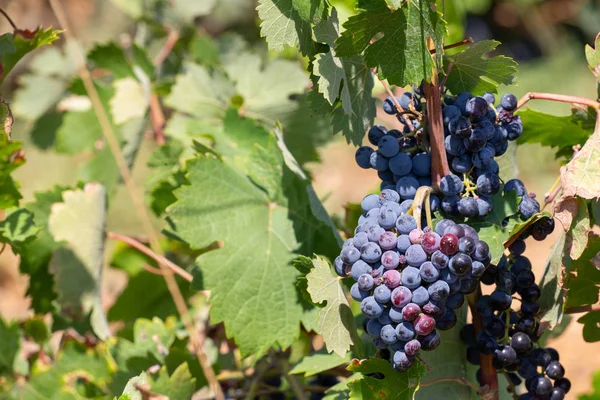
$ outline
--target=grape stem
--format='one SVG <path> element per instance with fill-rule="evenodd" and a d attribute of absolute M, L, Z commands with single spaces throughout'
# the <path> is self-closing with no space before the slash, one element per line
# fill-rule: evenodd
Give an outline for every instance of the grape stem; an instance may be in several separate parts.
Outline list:
<path fill-rule="evenodd" d="M 421 229 L 421 212 L 423 207 L 423 203 L 425 202 L 427 221 L 428 226 L 432 227 L 431 214 L 431 210 L 429 202 L 429 198 L 432 188 L 427 186 L 421 186 L 417 191 L 414 198 L 411 206 L 412 214 L 416 221 L 418 229 Z"/>
<path fill-rule="evenodd" d="M 503 372 L 503 374 L 509 385 L 510 389 L 510 391 L 514 400 L 518 400 L 519 399 L 519 395 L 516 392 L 516 388 L 514 384 L 511 380 L 506 372 Z"/>
<path fill-rule="evenodd" d="M 547 205 L 553 201 L 562 189 L 562 186 L 561 177 L 559 176 L 554 183 L 547 193 L 545 195 L 543 208 L 541 209 L 545 209 Z"/>
<path fill-rule="evenodd" d="M 575 104 L 578 104 L 588 106 L 600 111 L 600 102 L 590 99 L 584 97 L 555 94 L 551 93 L 529 92 L 522 97 L 518 102 L 517 107 L 515 111 L 522 107 L 531 100 L 545 100 Z"/>
<path fill-rule="evenodd" d="M 165 257 L 156 253 L 152 250 L 134 238 L 113 232 L 107 232 L 106 234 L 107 238 L 122 242 L 138 250 L 154 260 L 158 263 L 163 265 L 169 269 L 174 273 L 180 276 L 188 282 L 192 282 L 193 276 L 181 267 L 172 262 Z"/>
<path fill-rule="evenodd" d="M 150 97 L 149 107 L 150 111 L 150 118 L 152 126 L 154 133 L 155 139 L 158 145 L 163 146 L 166 142 L 166 140 L 163 128 L 164 128 L 166 120 L 164 114 L 160 101 L 157 94 L 153 92 Z"/>
<path fill-rule="evenodd" d="M 377 72 L 375 68 L 371 68 L 372 73 L 375 75 L 382 85 L 386 91 L 388 95 L 392 100 L 395 106 L 397 113 L 397 115 L 402 115 L 402 108 L 387 82 L 383 79 L 379 79 Z M 414 127 L 412 123 L 409 118 L 407 118 L 403 120 L 405 120 L 408 127 L 409 127 L 410 131 L 414 131 Z"/>
<path fill-rule="evenodd" d="M 5 9 L 0 8 L 0 12 L 5 18 L 9 23 L 16 32 L 18 29 L 16 25 L 9 15 L 3 10 Z"/>
<path fill-rule="evenodd" d="M 154 92 L 152 92 L 149 103 L 151 124 L 154 132 L 155 139 L 158 145 L 163 146 L 166 142 L 164 128 L 166 121 L 162 107 L 158 95 Z M 162 66 L 164 62 L 169 55 L 180 38 L 180 33 L 176 30 L 170 30 L 163 46 L 154 60 L 156 77 L 160 77 L 162 70 Z"/>
<path fill-rule="evenodd" d="M 459 47 L 464 45 L 473 43 L 475 41 L 470 37 L 467 38 L 459 42 L 454 43 L 444 46 L 443 45 L 443 50 L 447 50 L 452 48 Z M 431 49 L 430 52 L 431 54 L 435 54 L 436 53 L 436 49 Z"/>
<path fill-rule="evenodd" d="M 492 356 L 488 355 L 480 354 L 481 382 L 483 386 L 489 386 L 489 400 L 498 400 L 498 381 L 497 372 L 492 363 Z M 472 321 L 475 329 L 476 335 L 483 330 L 482 318 L 477 309 L 476 303 L 478 298 L 482 295 L 480 283 L 478 285 L 477 290 L 472 294 L 467 297 L 468 303 L 472 316 Z"/>
<path fill-rule="evenodd" d="M 600 304 L 593 304 L 595 305 L 591 305 L 572 307 L 566 308 L 564 312 L 566 314 L 572 314 L 586 312 L 600 311 Z"/>
<path fill-rule="evenodd" d="M 427 362 L 423 360 L 420 356 L 416 355 L 415 354 L 415 358 L 421 362 L 425 367 L 430 374 L 434 372 Z"/>
<path fill-rule="evenodd" d="M 448 66 L 445 72 L 445 75 L 440 85 L 440 92 L 443 93 L 444 91 L 444 87 L 447 81 L 449 75 L 454 65 L 454 61 L 450 61 Z"/>

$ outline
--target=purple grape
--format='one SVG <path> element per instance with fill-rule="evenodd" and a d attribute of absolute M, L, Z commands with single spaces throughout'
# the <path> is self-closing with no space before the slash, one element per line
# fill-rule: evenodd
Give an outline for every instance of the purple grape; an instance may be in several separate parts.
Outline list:
<path fill-rule="evenodd" d="M 407 305 L 411 301 L 412 297 L 412 292 L 407 287 L 403 286 L 397 286 L 392 292 L 391 297 L 391 301 L 394 307 L 401 308 Z"/>
<path fill-rule="evenodd" d="M 401 285 L 401 273 L 398 271 L 393 269 L 391 270 L 387 270 L 387 271 L 383 273 L 383 280 L 384 284 L 390 289 L 393 289 Z"/>
<path fill-rule="evenodd" d="M 379 245 L 380 246 L 382 250 L 389 250 L 394 249 L 397 245 L 397 237 L 393 232 L 387 231 L 386 230 L 380 237 L 378 241 Z"/>
<path fill-rule="evenodd" d="M 381 261 L 381 262 L 385 269 L 393 269 L 397 267 L 398 267 L 399 263 L 400 260 L 399 255 L 396 251 L 392 250 L 388 250 L 382 254 Z"/>
<path fill-rule="evenodd" d="M 402 314 L 404 321 L 414 321 L 421 311 L 420 307 L 417 304 L 413 303 L 408 303 L 408 304 L 404 306 L 402 310 Z"/>

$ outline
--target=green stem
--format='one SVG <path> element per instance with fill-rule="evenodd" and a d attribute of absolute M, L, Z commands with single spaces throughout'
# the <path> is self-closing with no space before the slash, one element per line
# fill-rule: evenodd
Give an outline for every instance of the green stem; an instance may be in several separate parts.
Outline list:
<path fill-rule="evenodd" d="M 305 394 L 305 392 L 302 386 L 295 375 L 290 374 L 290 367 L 288 361 L 285 359 L 280 359 L 275 352 L 271 350 L 271 353 L 274 363 L 280 371 L 282 375 L 286 380 L 290 388 L 294 394 L 296 399 L 301 400 L 308 400 Z"/>

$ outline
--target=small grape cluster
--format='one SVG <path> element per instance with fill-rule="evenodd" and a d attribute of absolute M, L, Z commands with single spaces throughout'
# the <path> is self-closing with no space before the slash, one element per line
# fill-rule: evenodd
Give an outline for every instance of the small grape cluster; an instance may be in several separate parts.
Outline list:
<path fill-rule="evenodd" d="M 515 190 L 518 197 L 521 197 L 521 201 L 519 205 L 519 213 L 525 221 L 530 218 L 534 215 L 540 212 L 540 206 L 539 202 L 535 198 L 535 194 L 531 193 L 527 191 L 523 182 L 518 179 L 514 179 L 507 181 L 504 187 L 504 191 L 505 193 L 511 190 Z M 537 240 L 543 240 L 542 238 Z"/>
<path fill-rule="evenodd" d="M 422 186 L 431 186 L 431 156 L 422 147 L 415 135 L 421 130 L 419 120 L 406 115 L 397 117 L 405 125 L 402 131 L 395 129 L 387 130 L 384 126 L 378 125 L 372 126 L 368 132 L 368 140 L 372 145 L 377 146 L 377 151 L 369 146 L 363 146 L 357 149 L 355 156 L 356 163 L 362 168 L 367 169 L 371 168 L 376 170 L 381 181 L 381 190 L 390 189 L 397 191 L 401 196 L 401 200 L 409 200 L 413 199 L 418 188 Z M 417 112 L 421 109 L 419 97 L 408 91 L 397 99 L 405 111 L 409 113 L 413 110 Z M 384 101 L 383 106 L 384 111 L 390 114 L 396 114 L 393 101 L 389 98 Z M 430 200 L 433 211 L 437 211 L 441 200 L 435 195 L 431 195 Z"/>
<path fill-rule="evenodd" d="M 491 259 L 488 245 L 479 239 L 476 231 L 467 225 L 457 224 L 450 220 L 443 220 L 437 223 L 433 231 L 429 226 L 419 230 L 416 218 L 401 207 L 399 193 L 386 188 L 380 195 L 368 195 L 361 203 L 364 214 L 360 220 L 353 237 L 345 242 L 340 255 L 334 262 L 336 273 L 343 277 L 350 276 L 356 281 L 351 288 L 350 292 L 353 299 L 361 302 L 361 309 L 366 318 L 365 331 L 374 338 L 375 345 L 382 350 L 390 351 L 392 365 L 398 370 L 403 371 L 409 368 L 420 350 L 432 350 L 440 344 L 440 335 L 436 329 L 443 330 L 452 328 L 457 322 L 455 310 L 463 305 L 465 295 L 475 290 Z"/>
<path fill-rule="evenodd" d="M 442 109 L 445 138 L 445 148 L 452 173 L 442 178 L 440 188 L 442 193 L 441 208 L 447 216 L 473 218 L 488 216 L 494 208 L 490 198 L 501 189 L 498 164 L 494 158 L 503 155 L 508 147 L 508 141 L 515 140 L 524 132 L 521 118 L 512 114 L 517 106 L 517 98 L 511 94 L 504 95 L 498 108 L 494 108 L 495 96 L 490 93 L 475 97 L 470 92 L 463 92 L 454 97 L 446 97 Z"/>
<path fill-rule="evenodd" d="M 477 310 L 482 317 L 483 329 L 476 336 L 473 324 L 465 325 L 461 331 L 461 337 L 467 345 L 467 360 L 478 366 L 480 362 L 479 353 L 493 356 L 492 363 L 497 370 L 506 372 L 513 385 L 521 385 L 523 378 L 528 392 L 522 395 L 521 399 L 539 399 L 562 400 L 570 388 L 570 382 L 564 375 L 565 371 L 559 360 L 559 354 L 552 348 L 536 347 L 535 343 L 540 339 L 538 314 L 540 309 L 539 300 L 541 293 L 540 287 L 536 284 L 531 262 L 523 254 L 526 248 L 525 239 L 530 236 L 541 241 L 554 230 L 554 221 L 547 217 L 542 217 L 528 228 L 522 235 L 509 246 L 510 256 L 502 258 L 498 265 L 490 265 L 481 278 L 482 283 L 489 285 L 497 285 L 491 294 L 480 297 L 477 302 Z M 514 294 L 519 294 L 521 302 L 520 310 L 516 312 L 511 309 Z"/>

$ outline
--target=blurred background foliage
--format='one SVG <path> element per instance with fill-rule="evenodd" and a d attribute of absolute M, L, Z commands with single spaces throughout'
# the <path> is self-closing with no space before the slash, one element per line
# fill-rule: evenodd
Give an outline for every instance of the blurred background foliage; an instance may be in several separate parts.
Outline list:
<path fill-rule="evenodd" d="M 530 91 L 541 91 L 590 97 L 596 97 L 593 79 L 587 68 L 583 50 L 584 44 L 591 44 L 600 27 L 600 0 L 481 0 L 441 1 L 450 24 L 450 43 L 470 36 L 475 40 L 494 39 L 503 42 L 498 51 L 515 59 L 519 64 L 516 87 L 500 87 L 500 94 L 511 92 L 518 96 Z M 80 167 L 90 161 L 90 156 L 82 153 L 71 154 L 52 151 L 58 139 L 53 133 L 61 122 L 61 107 L 78 107 L 77 98 L 57 103 L 76 73 L 68 50 L 62 41 L 30 56 L 19 64 L 4 83 L 2 91 L 4 98 L 10 99 L 15 118 L 13 137 L 22 141 L 28 163 L 14 174 L 21 184 L 25 202 L 32 200 L 34 192 L 48 189 L 57 184 L 74 185 L 80 176 Z M 359 201 L 364 193 L 377 188 L 377 176 L 370 171 L 360 170 L 353 162 L 354 148 L 340 136 L 332 137 L 329 122 L 310 120 L 310 112 L 299 105 L 293 110 L 270 110 L 279 119 L 286 119 L 288 127 L 292 127 L 286 138 L 288 145 L 313 176 L 315 189 L 330 213 L 341 214 L 346 203 Z M 183 33 L 179 46 L 189 46 L 193 60 L 208 64 L 219 57 L 219 49 L 214 45 L 228 46 L 235 51 L 238 44 L 243 43 L 270 59 L 283 58 L 304 67 L 306 62 L 295 49 L 287 48 L 281 53 L 269 52 L 260 36 L 254 0 L 179 0 L 183 8 L 210 6 L 210 13 L 192 21 L 194 29 Z M 126 44 L 158 28 L 150 23 L 134 28 L 131 17 L 137 12 L 130 0 L 62 0 L 75 35 L 86 50 L 112 42 Z M 571 323 L 560 338 L 549 340 L 553 347 L 565 349 L 563 363 L 574 378 L 574 393 L 593 392 L 591 375 L 600 365 L 600 360 L 590 360 L 590 350 L 599 350 L 598 344 L 584 344 L 581 340 L 581 327 Z M 520 176 L 530 190 L 542 197 L 556 178 L 560 166 L 554 159 L 554 150 L 536 145 L 521 145 L 517 153 Z M 6 318 L 23 318 L 29 316 L 25 277 L 19 275 L 16 259 L 6 251 L 0 258 L 0 314 Z M 58 25 L 46 0 L 3 0 L 0 5 L 21 28 Z M 134 234 L 140 230 L 129 198 L 123 187 L 116 187 L 116 193 L 109 209 L 108 229 Z M 148 128 L 133 167 L 134 180 L 142 187 L 148 183 L 147 158 L 157 146 L 152 139 L 152 132 Z M 108 271 L 104 286 L 106 306 L 110 305 L 125 285 L 121 274 Z M 528 248 L 538 272 L 542 269 L 553 239 Z M 549 102 L 531 103 L 531 108 L 559 115 L 570 115 L 569 105 Z M 338 8 L 341 23 L 354 13 L 354 0 L 330 0 Z M 150 58 L 155 58 L 167 38 L 166 34 L 150 43 L 147 49 Z M 166 75 L 178 68 L 167 61 L 164 66 Z M 393 120 L 377 113 L 381 124 L 393 124 Z M 11 30 L 6 21 L 0 19 L 0 31 L 7 32 Z M 374 93 L 385 99 L 384 89 L 378 83 Z M 168 89 L 174 82 L 167 78 L 160 82 Z M 269 75 L 258 75 L 265 85 L 269 85 Z M 190 18 L 191 13 L 183 12 L 176 18 Z M 597 399 L 600 388 L 596 392 L 585 399 Z M 289 107 L 284 98 L 281 106 Z M 581 358 L 585 358 L 590 362 L 580 363 Z"/>

